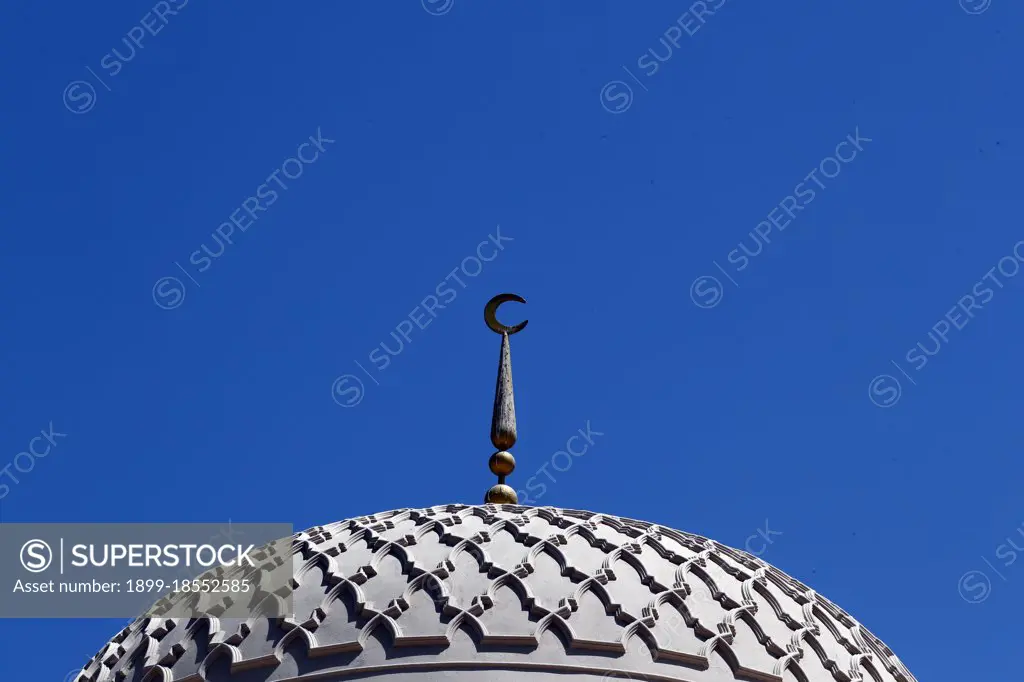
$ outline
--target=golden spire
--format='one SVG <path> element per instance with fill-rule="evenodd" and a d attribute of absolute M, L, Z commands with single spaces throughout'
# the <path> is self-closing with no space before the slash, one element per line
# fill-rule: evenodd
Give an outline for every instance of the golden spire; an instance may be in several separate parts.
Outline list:
<path fill-rule="evenodd" d="M 512 473 L 515 467 L 515 459 L 508 450 L 516 443 L 517 436 L 511 365 L 509 337 L 526 327 L 528 320 L 511 327 L 501 324 L 496 318 L 497 308 L 503 303 L 509 301 L 525 303 L 525 299 L 515 294 L 500 294 L 490 300 L 485 307 L 484 318 L 489 328 L 502 336 L 502 340 L 491 427 L 491 442 L 499 450 L 490 457 L 489 468 L 498 478 L 498 483 L 486 492 L 484 502 L 495 504 L 518 504 L 517 492 L 505 483 L 506 476 Z"/>

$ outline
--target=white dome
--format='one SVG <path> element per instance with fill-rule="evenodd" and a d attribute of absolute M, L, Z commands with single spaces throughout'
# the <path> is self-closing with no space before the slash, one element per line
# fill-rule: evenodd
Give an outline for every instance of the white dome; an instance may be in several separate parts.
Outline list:
<path fill-rule="evenodd" d="M 804 585 L 752 555 L 685 532 L 605 514 L 547 507 L 451 505 L 391 511 L 313 528 L 295 535 L 295 619 L 140 619 L 121 632 L 83 669 L 78 682 L 172 680 L 250 682 L 276 680 L 487 681 L 517 682 L 525 678 L 569 682 L 610 678 L 689 682 L 749 679 L 813 682 L 916 682 L 899 658 L 847 613 Z"/>

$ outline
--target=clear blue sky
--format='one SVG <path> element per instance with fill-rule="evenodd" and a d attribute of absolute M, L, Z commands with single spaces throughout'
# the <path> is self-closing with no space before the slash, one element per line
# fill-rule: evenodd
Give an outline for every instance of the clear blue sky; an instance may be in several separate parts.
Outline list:
<path fill-rule="evenodd" d="M 1024 6 L 1012 0 L 935 0 L 777 3 L 707 0 L 716 11 L 696 19 L 684 3 L 586 2 L 266 2 L 66 3 L 63 7 L 13 0 L 0 42 L 5 68 L 0 260 L 3 373 L 0 467 L 50 425 L 67 436 L 5 492 L 2 521 L 287 521 L 297 528 L 396 507 L 478 501 L 492 481 L 485 462 L 499 338 L 483 326 L 481 307 L 496 292 L 517 291 L 529 301 L 501 309 L 508 321 L 531 320 L 511 343 L 520 429 L 514 484 L 524 484 L 586 422 L 602 434 L 537 503 L 605 511 L 675 526 L 740 547 L 765 524 L 776 534 L 762 556 L 840 604 L 890 645 L 921 680 L 998 679 L 1019 665 L 1024 559 L 1008 563 L 1007 537 L 1024 548 L 1022 334 L 1024 283 L 1013 249 L 1024 238 L 1020 75 Z M 0 679 L 58 681 L 106 642 L 119 621 L 0 622 Z M 500 224 L 503 250 L 472 259 Z"/>

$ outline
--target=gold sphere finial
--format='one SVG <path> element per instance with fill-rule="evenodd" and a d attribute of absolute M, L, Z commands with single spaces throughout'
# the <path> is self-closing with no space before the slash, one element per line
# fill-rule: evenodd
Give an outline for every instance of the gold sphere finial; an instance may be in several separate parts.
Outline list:
<path fill-rule="evenodd" d="M 512 454 L 506 451 L 500 451 L 493 454 L 489 461 L 489 467 L 492 473 L 500 477 L 506 476 L 512 473 L 515 467 L 515 460 Z"/>
<path fill-rule="evenodd" d="M 518 504 L 518 498 L 515 490 L 506 484 L 497 484 L 489 489 L 486 494 L 484 500 L 485 504 Z"/>

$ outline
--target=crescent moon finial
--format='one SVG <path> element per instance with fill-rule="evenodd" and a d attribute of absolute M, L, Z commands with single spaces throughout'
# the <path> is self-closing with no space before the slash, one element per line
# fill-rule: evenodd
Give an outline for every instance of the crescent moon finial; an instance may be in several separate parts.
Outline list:
<path fill-rule="evenodd" d="M 503 303 L 510 301 L 522 303 L 526 303 L 525 299 L 516 294 L 508 293 L 504 293 L 494 297 L 485 305 L 484 318 L 486 323 L 489 328 L 495 332 L 500 334 L 505 333 L 511 335 L 517 333 L 527 326 L 528 319 L 514 326 L 507 326 L 501 323 L 497 319 L 497 309 Z"/>
<path fill-rule="evenodd" d="M 515 459 L 508 450 L 516 443 L 517 431 L 512 380 L 509 336 L 516 333 L 526 327 L 527 320 L 513 326 L 504 325 L 497 320 L 497 308 L 503 303 L 509 301 L 525 303 L 525 299 L 516 294 L 506 293 L 495 296 L 485 306 L 484 317 L 488 327 L 495 332 L 501 334 L 502 339 L 491 427 L 491 442 L 497 450 L 490 458 L 489 467 L 498 478 L 498 483 L 489 489 L 485 495 L 485 503 L 494 504 L 518 504 L 518 498 L 515 489 L 506 484 L 506 476 L 512 473 L 515 467 Z"/>

